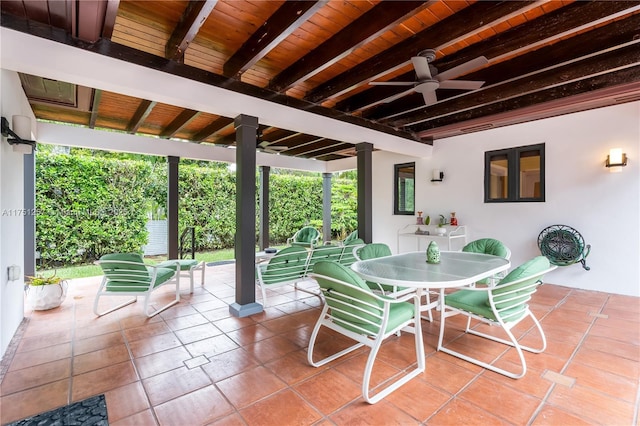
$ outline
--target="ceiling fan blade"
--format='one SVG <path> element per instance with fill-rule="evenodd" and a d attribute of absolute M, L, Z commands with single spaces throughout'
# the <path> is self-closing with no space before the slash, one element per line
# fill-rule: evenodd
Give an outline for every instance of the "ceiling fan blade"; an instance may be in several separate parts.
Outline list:
<path fill-rule="evenodd" d="M 422 93 L 425 103 L 426 107 L 427 106 L 437 103 L 437 99 L 435 91 L 426 91 Z"/>
<path fill-rule="evenodd" d="M 439 81 L 443 81 L 453 79 L 459 76 L 464 75 L 476 69 L 488 64 L 487 58 L 483 56 L 474 59 L 436 75 L 435 79 Z"/>
<path fill-rule="evenodd" d="M 418 80 L 430 79 L 432 78 L 430 69 L 428 61 L 426 57 L 417 56 L 411 58 L 412 63 L 417 76 Z"/>
<path fill-rule="evenodd" d="M 484 81 L 460 80 L 447 80 L 440 82 L 439 88 L 446 89 L 472 90 L 476 90 L 483 86 Z"/>
<path fill-rule="evenodd" d="M 383 103 L 389 103 L 395 100 L 410 94 L 414 92 L 414 91 L 413 87 L 411 89 L 403 91 L 397 94 L 384 99 L 379 102 Z"/>
<path fill-rule="evenodd" d="M 369 82 L 369 85 L 377 85 L 398 86 L 404 86 L 412 85 L 416 84 L 413 82 L 409 82 L 391 81 L 380 81 L 378 82 Z"/>

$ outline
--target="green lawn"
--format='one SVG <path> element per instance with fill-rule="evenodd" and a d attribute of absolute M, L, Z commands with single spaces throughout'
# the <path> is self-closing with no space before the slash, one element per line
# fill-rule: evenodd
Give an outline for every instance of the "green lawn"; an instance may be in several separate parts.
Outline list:
<path fill-rule="evenodd" d="M 83 278 L 102 275 L 101 269 L 98 265 L 90 264 L 88 265 L 80 265 L 47 270 L 38 270 L 36 274 L 48 276 L 55 274 L 60 277 L 67 279 Z M 233 249 L 226 249 L 222 250 L 216 250 L 216 251 L 196 253 L 196 259 L 207 262 L 211 262 L 223 260 L 229 260 L 234 259 L 235 254 Z M 166 260 L 166 256 L 151 256 L 144 259 L 151 264 L 154 264 Z"/>

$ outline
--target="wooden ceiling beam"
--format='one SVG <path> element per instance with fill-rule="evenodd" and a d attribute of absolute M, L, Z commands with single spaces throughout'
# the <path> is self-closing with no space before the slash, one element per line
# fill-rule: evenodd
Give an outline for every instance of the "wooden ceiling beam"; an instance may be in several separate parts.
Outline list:
<path fill-rule="evenodd" d="M 187 124 L 201 113 L 198 111 L 188 109 L 184 109 L 159 135 L 160 137 L 165 138 L 170 138 L 174 136 Z"/>
<path fill-rule="evenodd" d="M 437 49 L 454 39 L 473 34 L 478 30 L 486 27 L 488 23 L 501 20 L 524 8 L 531 8 L 531 2 L 493 2 L 483 1 L 472 4 L 459 12 L 429 27 L 348 70 L 311 90 L 305 99 L 314 103 L 319 103 L 328 99 L 334 98 L 381 76 L 397 69 L 410 62 L 410 58 L 426 48 L 432 48 Z"/>
<path fill-rule="evenodd" d="M 127 126 L 126 131 L 131 134 L 135 134 L 139 128 L 146 119 L 156 105 L 156 102 L 148 100 L 142 100 L 136 111 Z"/>
<path fill-rule="evenodd" d="M 218 131 L 231 124 L 234 122 L 234 119 L 226 117 L 220 117 L 203 128 L 195 134 L 193 135 L 192 139 L 197 142 L 203 141 Z"/>
<path fill-rule="evenodd" d="M 287 1 L 261 25 L 259 29 L 251 35 L 247 41 L 226 61 L 223 67 L 223 75 L 238 78 L 248 69 L 265 56 L 274 48 L 297 29 L 322 7 L 326 4 L 329 0 L 307 1 Z"/>
<path fill-rule="evenodd" d="M 217 0 L 206 0 L 202 1 L 189 1 L 185 10 L 181 17 L 179 22 L 169 39 L 165 47 L 165 58 L 176 61 L 181 63 L 184 62 L 184 53 L 193 39 L 195 38 L 200 28 L 216 5 Z"/>
<path fill-rule="evenodd" d="M 464 122 L 480 118 L 494 116 L 498 117 L 502 114 L 506 114 L 520 109 L 552 102 L 561 99 L 580 95 L 599 90 L 622 85 L 635 81 L 640 81 L 640 65 L 627 67 L 617 71 L 604 74 L 598 74 L 565 84 L 557 85 L 498 102 L 449 115 L 424 122 L 410 127 L 414 132 L 425 132 L 454 124 L 464 127 Z"/>
<path fill-rule="evenodd" d="M 353 145 L 347 143 L 342 142 L 320 149 L 309 151 L 294 156 L 298 157 L 307 158 L 318 157 L 330 154 L 334 154 L 338 151 L 353 149 Z"/>
<path fill-rule="evenodd" d="M 454 109 L 465 109 L 480 104 L 506 97 L 506 91 L 518 91 L 523 92 L 530 89 L 531 81 L 541 78 L 540 73 L 551 69 L 545 75 L 551 72 L 559 74 L 559 79 L 567 80 L 582 69 L 581 63 L 569 65 L 569 74 L 561 72 L 563 63 L 577 60 L 582 57 L 603 53 L 610 49 L 617 49 L 620 45 L 633 40 L 640 25 L 640 14 L 636 14 L 601 27 L 578 35 L 515 58 L 509 61 L 505 61 L 471 74 L 465 77 L 474 80 L 486 81 L 484 87 L 478 91 L 468 92 L 455 96 L 448 102 L 440 90 L 438 95 L 440 103 L 426 107 L 418 95 L 412 99 L 407 98 L 384 105 L 380 105 L 363 113 L 368 118 L 381 121 L 393 119 L 402 122 L 412 122 L 421 117 L 433 117 L 448 113 Z M 518 83 L 508 84 L 510 80 L 518 78 L 522 76 L 527 76 L 523 81 L 517 79 Z M 615 68 L 618 61 L 614 59 L 608 67 Z"/>
<path fill-rule="evenodd" d="M 433 1 L 401 1 L 387 2 L 383 1 L 355 20 L 333 36 L 290 66 L 272 79 L 269 86 L 274 91 L 283 92 L 300 82 L 306 80 L 330 67 L 363 45 L 377 38 L 390 29 L 398 25 L 412 15 L 416 14 L 430 5 Z"/>

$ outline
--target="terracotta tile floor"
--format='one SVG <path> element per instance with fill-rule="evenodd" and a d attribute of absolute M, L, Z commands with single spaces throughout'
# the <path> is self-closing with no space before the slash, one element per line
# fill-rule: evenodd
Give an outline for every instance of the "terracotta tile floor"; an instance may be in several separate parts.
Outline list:
<path fill-rule="evenodd" d="M 542 355 L 527 354 L 528 372 L 524 379 L 511 380 L 435 350 L 439 323 L 422 322 L 426 355 L 426 371 L 374 406 L 364 403 L 360 392 L 361 376 L 366 358 L 365 350 L 317 369 L 306 364 L 306 345 L 319 312 L 320 298 L 287 286 L 270 293 L 270 307 L 260 314 L 240 319 L 229 315 L 228 304 L 234 301 L 234 265 L 208 267 L 205 287 L 196 286 L 194 295 L 184 294 L 180 304 L 149 320 L 143 316 L 140 302 L 96 319 L 91 309 L 99 278 L 72 281 L 68 297 L 60 308 L 42 312 L 26 312 L 26 318 L 4 359 L 0 392 L 0 420 L 3 424 L 105 392 L 110 425 L 232 425 L 391 424 L 638 425 L 640 366 L 640 299 L 546 284 L 535 294 L 531 307 L 543 324 L 548 340 L 548 348 Z M 467 336 L 459 337 L 460 321 L 453 317 L 447 327 L 447 336 L 458 348 L 473 348 L 480 356 L 506 366 L 517 360 L 514 351 Z M 398 355 L 411 350 L 412 335 L 404 333 L 387 341 L 381 350 L 371 382 L 376 385 L 402 367 Z M 322 347 L 341 344 L 343 338 L 326 333 Z M 524 342 L 531 340 L 529 325 L 516 328 Z M 154 295 L 156 302 L 171 297 L 168 291 Z"/>

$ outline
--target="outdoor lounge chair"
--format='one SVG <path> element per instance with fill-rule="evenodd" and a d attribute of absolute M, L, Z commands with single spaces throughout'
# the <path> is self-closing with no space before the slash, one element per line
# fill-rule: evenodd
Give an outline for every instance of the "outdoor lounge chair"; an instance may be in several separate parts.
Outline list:
<path fill-rule="evenodd" d="M 102 256 L 98 262 L 104 273 L 104 277 L 97 292 L 93 309 L 96 315 L 101 316 L 114 311 L 135 302 L 138 296 L 144 296 L 144 312 L 148 317 L 152 317 L 181 301 L 179 285 L 180 271 L 178 261 L 171 267 L 150 266 L 144 263 L 142 256 L 136 253 L 115 253 Z M 175 299 L 169 303 L 153 312 L 149 312 L 150 297 L 152 292 L 160 287 L 175 282 Z M 128 296 L 132 298 L 122 304 L 103 312 L 98 312 L 99 299 L 103 296 Z"/>
<path fill-rule="evenodd" d="M 535 292 L 543 277 L 546 273 L 556 268 L 556 266 L 550 266 L 548 259 L 542 256 L 538 256 L 513 270 L 495 286 L 476 286 L 457 291 L 445 297 L 444 304 L 441 314 L 441 321 L 440 332 L 437 349 L 462 359 L 498 373 L 515 379 L 523 377 L 526 373 L 526 361 L 524 357 L 523 350 L 535 353 L 543 352 L 546 348 L 546 339 L 541 326 L 529 308 L 527 303 Z M 447 348 L 443 346 L 446 318 L 462 313 L 468 317 L 465 332 L 515 347 L 520 361 L 521 368 L 519 372 L 508 371 L 468 355 Z M 536 348 L 520 345 L 511 330 L 519 323 L 527 317 L 531 318 L 541 337 L 540 347 Z M 496 337 L 476 330 L 471 324 L 471 318 L 477 319 L 482 323 L 501 327 L 508 336 L 508 340 Z"/>
<path fill-rule="evenodd" d="M 282 249 L 265 263 L 256 264 L 256 283 L 261 289 L 263 306 L 267 308 L 267 298 L 266 289 L 279 287 L 284 285 L 295 284 L 306 279 L 306 271 L 309 253 L 304 247 L 293 246 Z"/>
<path fill-rule="evenodd" d="M 320 237 L 320 232 L 316 228 L 309 226 L 305 226 L 299 230 L 291 237 L 287 239 L 287 244 L 293 246 L 297 246 L 309 248 L 312 248 L 318 244 Z"/>
<path fill-rule="evenodd" d="M 324 306 L 310 338 L 307 355 L 309 364 L 317 368 L 366 345 L 370 349 L 363 376 L 362 387 L 362 394 L 365 401 L 373 405 L 410 380 L 423 372 L 425 368 L 425 359 L 419 311 L 418 295 L 413 294 L 397 299 L 376 295 L 359 276 L 348 268 L 335 262 L 320 261 L 315 264 L 312 275 L 319 283 L 325 302 Z M 369 388 L 371 375 L 376 357 L 383 341 L 402 329 L 414 333 L 415 339 L 416 367 L 411 369 L 405 369 L 400 377 L 390 383 L 386 380 L 384 388 L 378 387 L 372 396 Z M 314 349 L 319 335 L 326 339 L 331 337 L 325 333 L 319 334 L 320 330 L 323 326 L 358 342 L 318 361 L 313 360 Z"/>

